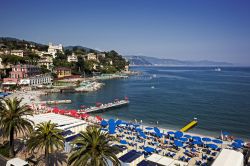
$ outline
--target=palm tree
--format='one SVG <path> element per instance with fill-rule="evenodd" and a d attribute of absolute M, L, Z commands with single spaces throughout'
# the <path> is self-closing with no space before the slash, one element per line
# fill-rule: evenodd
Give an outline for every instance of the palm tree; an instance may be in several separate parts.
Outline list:
<path fill-rule="evenodd" d="M 9 137 L 9 153 L 10 157 L 14 157 L 15 156 L 14 147 L 14 134 L 20 133 L 24 134 L 28 132 L 32 131 L 32 124 L 33 122 L 27 118 L 27 115 L 33 116 L 33 111 L 25 104 L 21 105 L 22 99 L 15 98 L 11 99 L 9 98 L 1 100 L 0 105 L 0 127 L 2 128 L 3 136 Z"/>
<path fill-rule="evenodd" d="M 78 166 L 104 166 L 108 165 L 108 160 L 112 162 L 114 166 L 115 165 L 120 165 L 120 163 L 115 154 L 115 152 L 118 150 L 110 145 L 110 141 L 114 141 L 116 139 L 115 138 L 107 133 L 102 133 L 100 128 L 94 127 L 95 126 L 91 126 L 84 132 L 80 132 L 79 137 L 72 142 L 75 147 L 76 145 L 81 148 L 74 148 L 71 153 L 69 157 L 68 162 L 69 165 Z"/>
<path fill-rule="evenodd" d="M 57 124 L 53 123 L 50 121 L 47 122 L 43 122 L 39 124 L 36 125 L 35 129 L 36 129 L 32 134 L 30 138 L 27 142 L 27 148 L 30 150 L 34 151 L 35 149 L 40 150 L 44 150 L 45 154 L 45 162 L 47 166 L 49 165 L 49 153 L 54 152 L 55 149 L 63 149 L 64 147 L 64 139 L 62 135 L 61 134 L 63 131 L 57 128 Z"/>

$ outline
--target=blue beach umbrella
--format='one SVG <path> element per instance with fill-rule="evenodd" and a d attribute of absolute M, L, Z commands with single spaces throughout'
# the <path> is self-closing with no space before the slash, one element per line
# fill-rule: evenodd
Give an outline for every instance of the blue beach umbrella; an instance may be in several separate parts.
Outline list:
<path fill-rule="evenodd" d="M 135 127 L 139 127 L 141 125 L 137 124 L 131 124 Z"/>
<path fill-rule="evenodd" d="M 201 141 L 201 137 L 197 136 L 193 136 L 192 139 L 196 141 Z"/>
<path fill-rule="evenodd" d="M 244 144 L 244 141 L 240 139 L 236 139 L 236 140 L 233 141 L 240 144 Z"/>
<path fill-rule="evenodd" d="M 140 131 L 139 133 L 139 137 L 140 136 L 145 139 L 146 139 L 146 134 L 145 136 L 144 132 Z"/>
<path fill-rule="evenodd" d="M 115 132 L 115 125 L 116 127 L 114 119 L 109 119 L 108 124 L 109 122 L 109 134 L 114 134 Z"/>
<path fill-rule="evenodd" d="M 189 138 L 183 137 L 179 138 L 180 141 L 186 142 L 188 139 Z"/>
<path fill-rule="evenodd" d="M 151 127 L 147 127 L 144 129 L 148 130 L 152 130 L 154 128 Z"/>
<path fill-rule="evenodd" d="M 229 134 L 229 132 L 225 132 L 227 131 L 221 133 L 225 136 L 228 136 Z"/>
<path fill-rule="evenodd" d="M 193 141 L 192 144 L 195 145 L 195 144 L 197 145 L 201 145 L 204 144 L 200 141 Z"/>
<path fill-rule="evenodd" d="M 184 134 L 180 131 L 176 131 L 175 134 L 176 139 L 177 138 L 181 138 L 183 135 Z"/>
<path fill-rule="evenodd" d="M 219 147 L 215 144 L 207 144 L 208 147 L 212 149 L 217 149 Z"/>
<path fill-rule="evenodd" d="M 238 148 L 242 148 L 242 144 L 235 142 L 231 144 L 232 147 L 238 149 Z"/>
<path fill-rule="evenodd" d="M 122 120 L 118 120 L 114 123 L 117 125 L 118 125 L 122 124 Z"/>
<path fill-rule="evenodd" d="M 134 129 L 138 132 L 143 131 L 141 130 L 143 129 L 139 128 Z"/>
<path fill-rule="evenodd" d="M 105 120 L 102 120 L 101 122 L 101 126 L 106 127 L 108 124 L 109 123 Z"/>
<path fill-rule="evenodd" d="M 201 141 L 210 142 L 211 140 L 211 139 L 207 137 L 205 137 L 201 139 L 203 140 Z"/>
<path fill-rule="evenodd" d="M 176 133 L 172 131 L 168 131 L 167 134 L 172 135 L 174 135 Z"/>
<path fill-rule="evenodd" d="M 162 135 L 159 129 L 160 128 L 154 127 L 154 130 L 157 137 L 162 137 Z"/>
<path fill-rule="evenodd" d="M 186 134 L 182 137 L 190 138 L 193 136 Z"/>
<path fill-rule="evenodd" d="M 223 142 L 223 141 L 218 139 L 215 139 L 211 141 L 218 144 L 222 144 Z"/>
<path fill-rule="evenodd" d="M 183 145 L 183 143 L 182 142 L 178 140 L 174 140 L 174 144 L 178 147 L 182 147 Z"/>
<path fill-rule="evenodd" d="M 144 146 L 144 150 L 149 153 L 151 153 L 155 151 L 155 149 L 151 147 L 147 147 L 149 146 L 145 147 Z"/>
<path fill-rule="evenodd" d="M 125 140 L 120 140 L 120 143 L 123 144 L 127 144 L 127 141 Z"/>

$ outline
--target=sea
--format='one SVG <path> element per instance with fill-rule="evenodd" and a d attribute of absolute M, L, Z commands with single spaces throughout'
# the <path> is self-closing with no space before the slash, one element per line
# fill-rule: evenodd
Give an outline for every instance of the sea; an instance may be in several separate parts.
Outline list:
<path fill-rule="evenodd" d="M 73 103 L 69 104 L 58 105 L 62 109 L 80 109 L 81 105 L 90 106 L 94 106 L 97 102 L 106 103 L 114 101 L 116 99 L 123 99 L 127 96 L 130 102 L 129 105 L 98 113 L 96 113 L 104 118 L 112 118 L 135 122 L 142 122 L 143 125 L 156 126 L 173 130 L 179 130 L 194 118 L 198 118 L 198 125 L 189 132 L 194 133 L 218 137 L 223 132 L 227 132 L 234 137 L 243 139 L 250 140 L 250 68 L 244 67 L 221 67 L 221 72 L 212 67 L 132 67 L 131 70 L 140 71 L 141 75 L 135 75 L 125 79 L 104 80 L 105 86 L 96 92 L 82 93 L 56 93 L 46 96 L 42 96 L 42 100 L 65 99 L 71 99 Z"/>

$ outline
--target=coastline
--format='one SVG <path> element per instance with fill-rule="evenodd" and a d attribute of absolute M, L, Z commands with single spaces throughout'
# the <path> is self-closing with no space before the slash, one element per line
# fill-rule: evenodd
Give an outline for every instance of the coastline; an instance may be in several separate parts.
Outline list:
<path fill-rule="evenodd" d="M 42 107 L 42 103 L 45 102 L 41 99 L 41 95 L 47 94 L 42 90 L 37 90 L 35 91 L 18 91 L 8 96 L 8 98 L 12 98 L 16 97 L 20 99 L 21 98 L 23 98 L 22 104 L 26 104 L 34 107 L 36 110 Z M 190 132 L 184 132 L 184 133 L 192 136 L 207 137 L 212 138 L 214 139 L 219 137 L 219 135 L 216 136 L 216 134 L 208 134 L 195 131 L 197 132 L 188 131 Z M 178 131 L 178 129 L 173 126 L 168 126 L 167 124 L 163 125 L 161 123 L 158 127 L 163 133 L 167 133 L 169 131 Z M 143 128 L 150 127 L 156 127 L 156 125 L 150 124 L 146 122 L 143 121 L 142 124 Z M 110 119 L 111 118 L 115 118 L 115 117 L 105 115 L 102 117 L 106 120 Z M 134 122 L 134 120 L 130 120 L 120 117 L 118 119 L 129 122 Z M 90 114 L 91 119 L 95 119 L 94 118 L 96 114 Z M 244 138 L 242 140 L 249 141 L 248 139 Z M 139 121 L 138 124 L 141 124 Z M 204 131 L 206 131 L 205 129 Z"/>

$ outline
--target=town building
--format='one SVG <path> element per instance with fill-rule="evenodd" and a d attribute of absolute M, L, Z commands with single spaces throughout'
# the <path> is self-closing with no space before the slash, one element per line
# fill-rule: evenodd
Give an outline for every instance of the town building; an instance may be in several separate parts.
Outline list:
<path fill-rule="evenodd" d="M 38 75 L 27 78 L 21 79 L 20 80 L 18 84 L 21 85 L 37 86 L 40 85 L 51 85 L 52 83 L 52 76 L 49 74 L 40 74 L 42 75 Z"/>
<path fill-rule="evenodd" d="M 97 55 L 93 53 L 88 53 L 88 54 L 84 56 L 85 60 L 92 60 L 97 61 Z"/>
<path fill-rule="evenodd" d="M 42 57 L 46 54 L 47 54 L 49 53 L 45 51 L 41 51 L 34 49 L 36 50 L 33 50 L 34 53 L 41 57 Z"/>
<path fill-rule="evenodd" d="M 49 43 L 48 52 L 49 55 L 50 53 L 53 57 L 54 58 L 57 56 L 55 54 L 58 52 L 62 52 L 63 54 L 63 48 L 62 44 L 56 45 L 51 44 L 53 43 Z"/>
<path fill-rule="evenodd" d="M 4 78 L 4 84 L 18 84 L 18 83 L 20 80 L 21 79 L 27 78 L 37 75 L 41 74 L 40 68 L 38 66 L 28 65 L 15 65 L 13 66 L 12 67 L 12 71 L 10 73 L 10 78 Z"/>
<path fill-rule="evenodd" d="M 97 57 L 100 57 L 105 58 L 105 54 L 103 53 L 97 53 Z"/>
<path fill-rule="evenodd" d="M 58 78 L 60 78 L 67 77 L 73 75 L 71 73 L 71 69 L 66 67 L 59 67 L 55 69 L 55 73 L 56 73 Z"/>
<path fill-rule="evenodd" d="M 13 55 L 20 56 L 18 57 L 23 57 L 24 55 L 24 51 L 22 50 L 11 50 L 10 54 Z"/>
<path fill-rule="evenodd" d="M 73 53 L 71 54 L 73 55 L 68 56 L 67 59 L 68 62 L 77 62 L 78 60 L 77 56 Z"/>
<path fill-rule="evenodd" d="M 51 70 L 53 66 L 53 58 L 50 56 L 43 56 L 43 58 L 42 56 L 38 62 L 38 64 L 41 68 L 41 66 L 46 66 L 47 69 Z"/>

